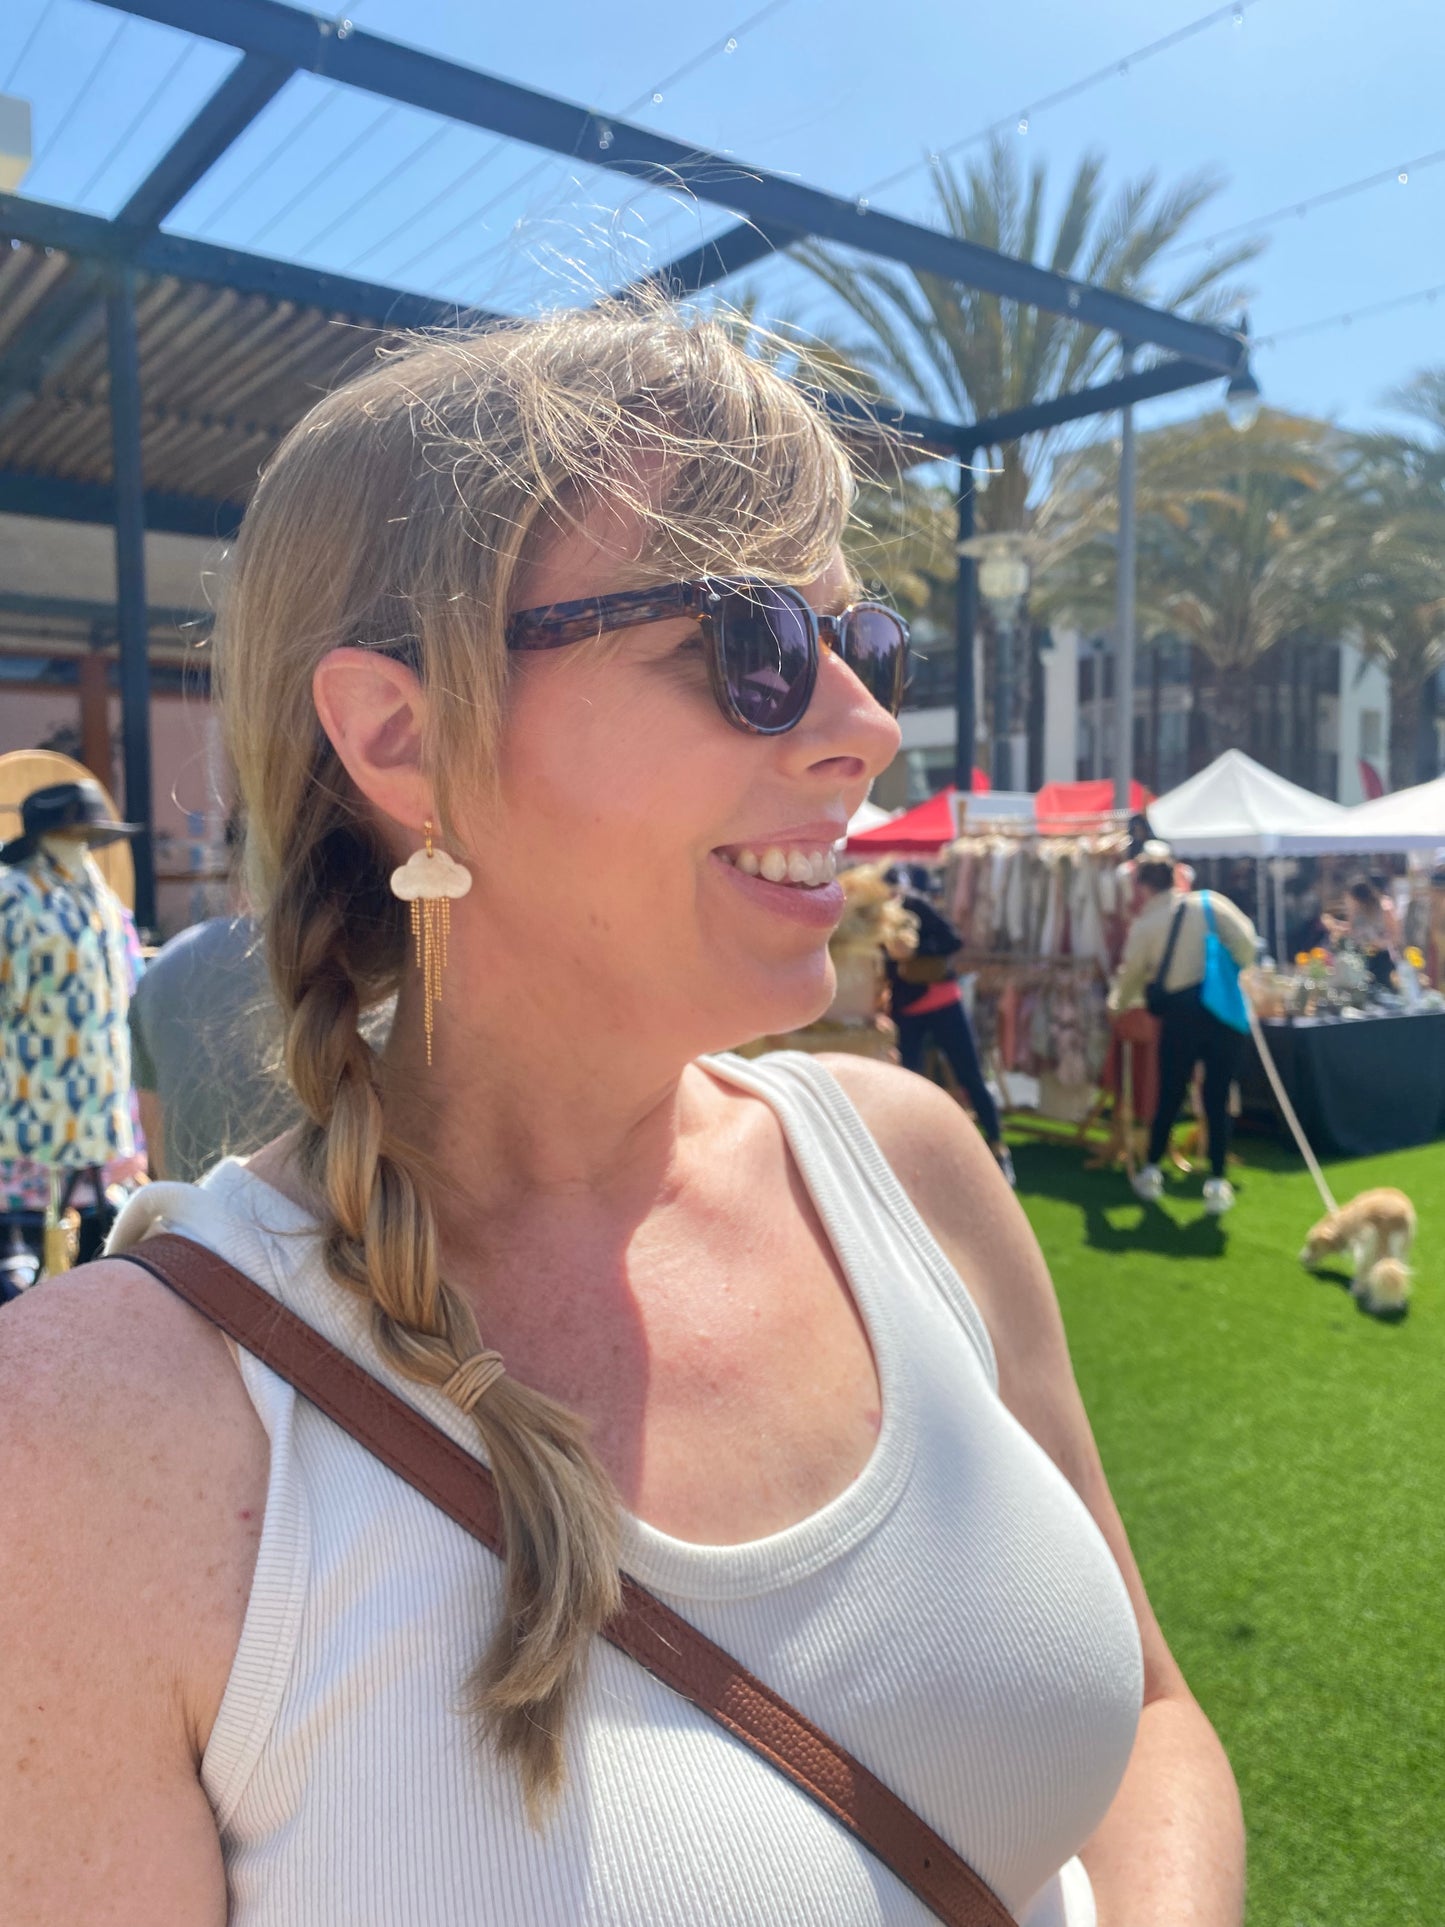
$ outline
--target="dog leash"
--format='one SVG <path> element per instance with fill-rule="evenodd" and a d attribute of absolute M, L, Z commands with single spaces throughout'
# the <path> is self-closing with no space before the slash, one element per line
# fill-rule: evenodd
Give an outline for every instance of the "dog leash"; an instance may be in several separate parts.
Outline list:
<path fill-rule="evenodd" d="M 1258 1015 L 1251 1000 L 1247 996 L 1245 1000 L 1252 1035 L 1274 1094 L 1328 1213 L 1332 1214 L 1339 1210 L 1318 1161 L 1307 1139 L 1280 1076 L 1271 1051 L 1265 1039 Z"/>

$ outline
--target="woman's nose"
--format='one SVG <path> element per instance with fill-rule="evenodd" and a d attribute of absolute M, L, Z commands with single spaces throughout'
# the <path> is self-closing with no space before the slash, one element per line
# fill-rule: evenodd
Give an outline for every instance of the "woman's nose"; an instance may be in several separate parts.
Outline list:
<path fill-rule="evenodd" d="M 881 774 L 897 754 L 902 739 L 897 719 L 871 695 L 857 676 L 832 652 L 824 651 L 821 658 L 814 695 L 801 725 L 794 734 L 809 763 L 841 759 L 855 761 L 870 780 Z"/>

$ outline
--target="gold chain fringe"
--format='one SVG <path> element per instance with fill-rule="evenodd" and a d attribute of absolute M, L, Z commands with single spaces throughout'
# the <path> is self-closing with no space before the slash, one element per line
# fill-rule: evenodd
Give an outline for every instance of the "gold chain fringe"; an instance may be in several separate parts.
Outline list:
<path fill-rule="evenodd" d="M 428 1067 L 433 1062 L 434 1007 L 442 997 L 442 978 L 448 959 L 451 914 L 449 897 L 411 899 L 410 914 L 416 964 L 423 977 L 426 1056 Z M 429 859 L 433 853 L 432 824 L 429 818 L 425 823 L 426 853 Z"/>

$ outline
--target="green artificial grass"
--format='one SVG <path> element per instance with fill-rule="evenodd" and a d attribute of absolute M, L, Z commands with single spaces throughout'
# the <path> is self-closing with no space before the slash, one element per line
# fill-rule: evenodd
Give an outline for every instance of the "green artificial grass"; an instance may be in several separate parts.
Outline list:
<path fill-rule="evenodd" d="M 1296 1256 L 1320 1208 L 1309 1176 L 1286 1149 L 1255 1139 L 1240 1142 L 1239 1204 L 1222 1222 L 1203 1216 L 1200 1177 L 1172 1181 L 1160 1208 L 1139 1205 L 1119 1173 L 1083 1171 L 1081 1150 L 1066 1142 L 1015 1142 L 1020 1195 L 1053 1270 L 1078 1378 L 1114 1493 L 1166 1638 L 1228 1752 L 1240 1786 L 1249 1835 L 1249 1927 L 1442 1927 L 1445 1909 L 1445 1144 L 1332 1166 L 1327 1175 L 1341 1201 L 1377 1184 L 1397 1185 L 1411 1195 L 1420 1217 L 1414 1297 L 1407 1317 L 1389 1324 L 1361 1313 L 1349 1295 L 1344 1264 L 1330 1277 L 1305 1273 Z"/>

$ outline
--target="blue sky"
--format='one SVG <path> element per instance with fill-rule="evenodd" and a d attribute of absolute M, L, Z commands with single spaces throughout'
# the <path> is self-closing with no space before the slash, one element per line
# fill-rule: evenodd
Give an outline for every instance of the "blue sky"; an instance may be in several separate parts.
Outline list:
<path fill-rule="evenodd" d="M 612 7 L 572 0 L 484 8 L 477 0 L 353 0 L 355 27 L 409 42 L 850 196 L 1006 116 L 1008 136 L 1062 183 L 1090 147 L 1104 151 L 1111 186 L 1153 168 L 1166 182 L 1207 167 L 1226 183 L 1194 230 L 1200 238 L 1382 171 L 1385 183 L 1267 227 L 1268 251 L 1246 271 L 1256 336 L 1282 335 L 1255 363 L 1270 402 L 1356 424 L 1381 419 L 1383 395 L 1424 365 L 1445 365 L 1445 296 L 1295 336 L 1286 331 L 1445 283 L 1445 7 L 1440 0 L 1247 0 L 1177 46 L 1119 68 L 1137 50 L 1212 11 L 1206 0 L 1036 0 L 995 7 L 955 0 L 692 0 L 634 0 Z M 538 304 L 682 251 L 732 218 L 306 77 L 295 79 L 167 224 L 176 231 L 510 311 Z M 7 0 L 0 12 L 0 87 L 33 102 L 36 161 L 23 193 L 110 213 L 223 77 L 234 55 L 85 0 Z M 743 278 L 777 311 L 826 327 L 827 305 L 799 272 L 780 262 Z M 917 167 L 873 204 L 927 220 L 927 173 Z M 1041 107 L 1044 96 L 1105 67 L 1109 77 L 1065 103 Z"/>

